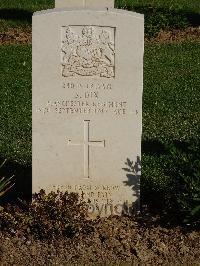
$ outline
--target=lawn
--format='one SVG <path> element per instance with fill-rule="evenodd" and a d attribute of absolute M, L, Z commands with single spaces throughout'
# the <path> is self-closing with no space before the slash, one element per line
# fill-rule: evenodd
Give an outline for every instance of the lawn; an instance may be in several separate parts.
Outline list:
<path fill-rule="evenodd" d="M 154 7 L 161 8 L 166 8 L 172 10 L 186 10 L 190 11 L 199 12 L 200 10 L 200 4 L 199 0 L 194 0 L 190 1 L 186 0 L 175 0 L 177 1 L 169 0 L 164 0 L 166 1 L 160 0 L 116 0 L 115 3 L 115 7 L 119 8 L 126 7 L 128 6 L 133 8 L 139 6 L 146 6 L 150 5 Z M 30 1 L 26 0 L 1 0 L 0 7 L 2 9 L 22 9 L 26 10 L 33 11 L 50 8 L 54 7 L 55 0 L 34 0 Z"/>
<path fill-rule="evenodd" d="M 173 1 L 171 0 L 166 1 L 160 0 L 153 0 L 155 1 L 145 0 L 140 1 L 138 0 L 119 0 L 115 1 L 115 8 L 121 8 L 135 11 L 141 13 L 145 15 L 145 31 L 148 36 L 153 36 L 157 33 L 162 29 L 166 29 L 175 28 L 181 29 L 185 28 L 189 26 L 199 26 L 200 17 L 199 13 L 200 9 L 200 4 L 199 0 L 188 1 L 184 0 Z M 1 0 L 0 7 L 0 31 L 4 31 L 9 29 L 11 27 L 24 27 L 31 26 L 32 17 L 32 13 L 39 10 L 48 9 L 54 7 L 54 0 L 36 0 L 32 1 L 22 0 Z"/>
<path fill-rule="evenodd" d="M 200 51 L 200 47 L 198 43 L 191 43 L 156 45 L 147 45 L 145 49 L 144 68 L 144 86 L 143 109 L 143 141 L 150 141 L 158 140 L 162 143 L 167 143 L 171 141 L 189 141 L 192 139 L 199 138 L 199 131 L 200 117 L 199 113 L 200 107 L 200 93 L 199 89 L 200 85 L 199 79 Z M 0 92 L 0 119 L 1 123 L 0 132 L 0 150 L 3 157 L 26 164 L 31 162 L 31 45 L 14 45 L 10 46 L 0 46 L 1 67 L 0 74 L 1 87 Z"/>
<path fill-rule="evenodd" d="M 155 45 L 147 45 L 145 50 L 144 67 L 144 97 L 143 101 L 144 107 L 143 112 L 143 128 L 144 130 L 143 139 L 158 139 L 161 141 L 172 140 L 187 141 L 193 138 L 200 137 L 199 127 L 200 123 L 200 82 L 199 78 L 200 72 L 200 47 L 199 43 L 192 42 L 190 43 Z"/>
<path fill-rule="evenodd" d="M 166 201 L 172 202 L 171 196 L 175 195 L 174 186 L 178 186 L 178 193 L 185 193 L 179 189 L 179 183 L 174 182 L 186 176 L 188 181 L 183 185 L 189 187 L 197 176 L 197 179 L 194 187 L 199 189 L 200 185 L 196 186 L 199 181 L 198 167 L 200 158 L 199 147 L 200 132 L 199 128 L 200 122 L 200 83 L 199 79 L 200 51 L 200 47 L 198 43 L 194 42 L 180 44 L 150 45 L 146 45 L 145 49 L 144 66 L 143 120 L 142 161 L 143 170 L 142 177 L 142 189 L 143 201 L 167 206 Z M 0 46 L 0 56 L 1 60 L 0 81 L 1 86 L 0 91 L 0 149 L 1 159 L 7 159 L 21 165 L 31 165 L 31 45 L 13 45 L 11 46 Z"/>
<path fill-rule="evenodd" d="M 0 154 L 4 157 L 25 164 L 30 164 L 31 160 L 31 46 L 0 46 L 0 66 L 1 64 L 0 73 Z"/>
<path fill-rule="evenodd" d="M 115 2 L 115 6 L 118 7 L 130 7 L 134 9 L 135 7 L 142 6 L 150 6 L 162 9 L 168 9 L 172 11 L 175 10 L 179 10 L 198 12 L 200 11 L 200 2 L 197 0 L 187 1 L 189 0 L 175 0 L 177 1 L 171 0 L 127 0 L 116 0 Z"/>
<path fill-rule="evenodd" d="M 25 0 L 14 0 L 16 1 L 10 0 L 1 0 L 0 7 L 2 9 L 21 9 L 33 12 L 38 10 L 47 9 L 53 8 L 54 6 L 55 1 L 53 0 L 31 0 L 33 1 Z"/>

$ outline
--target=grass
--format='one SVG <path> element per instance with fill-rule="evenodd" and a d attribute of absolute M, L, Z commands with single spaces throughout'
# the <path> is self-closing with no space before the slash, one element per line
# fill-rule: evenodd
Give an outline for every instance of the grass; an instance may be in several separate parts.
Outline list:
<path fill-rule="evenodd" d="M 31 160 L 31 46 L 0 46 L 0 66 L 1 64 L 0 73 L 0 156 L 26 164 L 30 164 Z"/>
<path fill-rule="evenodd" d="M 199 114 L 200 106 L 199 76 L 200 52 L 200 47 L 198 43 L 191 42 L 178 45 L 173 44 L 159 45 L 148 45 L 145 50 L 144 71 L 143 125 L 143 141 L 153 141 L 159 139 L 160 143 L 167 143 L 172 140 L 175 141 L 188 141 L 191 139 L 199 138 L 199 130 L 200 118 Z M 0 93 L 0 147 L 1 155 L 5 158 L 26 164 L 31 162 L 31 46 L 23 45 L 14 45 L 10 46 L 0 46 L 0 56 L 1 60 L 0 81 L 1 86 Z"/>
<path fill-rule="evenodd" d="M 187 10 L 191 11 L 198 12 L 200 11 L 200 5 L 199 0 L 194 0 L 190 1 L 186 0 L 175 0 L 177 1 L 169 0 L 164 0 L 166 1 L 160 0 L 116 0 L 115 3 L 115 7 L 120 8 L 126 7 L 128 6 L 133 8 L 139 6 L 145 6 L 150 5 L 154 7 L 161 8 L 166 8 L 172 10 Z M 44 9 L 53 8 L 54 6 L 54 0 L 34 0 L 30 1 L 24 0 L 1 0 L 0 7 L 2 9 L 22 9 L 26 10 L 33 11 Z"/>
<path fill-rule="evenodd" d="M 141 6 L 150 6 L 158 8 L 162 8 L 172 10 L 179 10 L 198 12 L 200 11 L 200 2 L 197 0 L 187 1 L 189 0 L 175 0 L 177 1 L 171 0 L 164 0 L 166 1 L 160 0 L 116 0 L 115 3 L 116 7 L 129 7 L 133 9 L 136 7 Z"/>
<path fill-rule="evenodd" d="M 146 47 L 145 53 L 144 68 L 145 73 L 144 86 L 144 111 L 143 115 L 144 131 L 143 139 L 158 139 L 161 141 L 172 140 L 186 141 L 193 138 L 200 137 L 200 132 L 198 132 L 200 121 L 199 111 L 200 109 L 200 85 L 199 74 L 200 62 L 199 58 L 200 54 L 200 48 L 199 43 L 191 42 L 191 43 L 155 45 Z"/>
<path fill-rule="evenodd" d="M 145 31 L 148 36 L 152 36 L 159 32 L 162 29 L 176 28 L 181 29 L 190 26 L 199 26 L 200 17 L 199 13 L 200 11 L 200 7 L 199 0 L 188 1 L 184 0 L 180 0 L 174 1 L 170 0 L 166 1 L 160 0 L 156 0 L 152 1 L 148 0 L 118 0 L 114 2 L 116 7 L 135 11 L 141 13 L 145 14 Z M 0 7 L 0 30 L 2 31 L 7 30 L 11 27 L 24 27 L 31 26 L 32 13 L 39 10 L 48 9 L 54 7 L 54 0 L 36 0 L 32 1 L 22 0 L 1 0 Z"/>
<path fill-rule="evenodd" d="M 167 212 L 171 209 L 175 210 L 175 216 L 184 217 L 185 221 L 190 220 L 194 217 L 200 216 L 199 206 L 200 200 L 200 90 L 199 70 L 200 64 L 200 48 L 199 43 L 191 43 L 155 45 L 146 47 L 144 63 L 144 86 L 143 109 L 143 121 L 142 164 L 143 168 L 142 177 L 142 193 L 144 202 Z M 198 210 L 193 217 L 194 210 Z"/>
<path fill-rule="evenodd" d="M 176 210 L 187 211 L 186 217 L 196 209 L 200 210 L 198 203 L 200 201 L 199 197 L 200 181 L 200 129 L 200 82 L 199 77 L 200 55 L 200 47 L 198 42 L 186 42 L 179 44 L 146 45 L 145 50 L 144 67 L 143 125 L 142 152 L 142 190 L 141 194 L 143 203 L 151 203 L 154 207 L 169 211 L 169 207 L 176 203 Z M 0 46 L 1 67 L 0 72 L 0 160 L 8 159 L 8 169 L 10 175 L 19 175 L 19 183 L 28 184 L 31 182 L 30 176 L 31 156 L 31 45 L 11 45 L 9 46 Z"/>
<path fill-rule="evenodd" d="M 55 1 L 53 0 L 34 0 L 30 1 L 24 0 L 14 0 L 16 1 L 10 0 L 1 0 L 0 7 L 2 9 L 21 9 L 29 11 L 34 12 L 38 10 L 54 8 L 54 5 Z"/>

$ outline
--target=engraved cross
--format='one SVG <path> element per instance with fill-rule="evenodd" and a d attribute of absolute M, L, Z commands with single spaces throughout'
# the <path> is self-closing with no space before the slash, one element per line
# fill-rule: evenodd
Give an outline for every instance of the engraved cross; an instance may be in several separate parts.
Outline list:
<path fill-rule="evenodd" d="M 99 147 L 104 147 L 105 149 L 105 140 L 101 141 L 91 141 L 90 138 L 90 120 L 84 120 L 84 142 L 82 143 L 72 143 L 72 141 L 70 140 L 68 140 L 68 145 L 79 146 L 84 146 L 84 176 L 85 178 L 89 178 L 90 176 L 89 169 L 90 171 L 90 146 Z"/>

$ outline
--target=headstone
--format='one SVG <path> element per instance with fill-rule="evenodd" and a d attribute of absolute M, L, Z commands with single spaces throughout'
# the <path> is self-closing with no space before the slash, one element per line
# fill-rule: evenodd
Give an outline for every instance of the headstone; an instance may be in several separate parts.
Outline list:
<path fill-rule="evenodd" d="M 82 8 L 114 8 L 114 0 L 56 0 L 55 3 L 55 7 L 58 8 L 77 8 L 75 7 Z"/>
<path fill-rule="evenodd" d="M 131 12 L 113 9 L 106 9 L 97 5 L 98 9 L 56 9 L 34 13 L 33 18 L 33 189 L 34 193 L 44 188 L 47 192 L 54 190 L 60 190 L 79 193 L 88 203 L 89 208 L 88 212 L 92 216 L 106 216 L 130 211 L 131 207 L 138 206 L 140 190 L 141 159 L 142 107 L 143 73 L 144 25 L 143 15 Z M 83 1 L 72 1 L 78 3 L 82 6 Z M 102 1 L 93 1 L 97 3 Z M 108 3 L 112 1 L 104 1 Z"/>

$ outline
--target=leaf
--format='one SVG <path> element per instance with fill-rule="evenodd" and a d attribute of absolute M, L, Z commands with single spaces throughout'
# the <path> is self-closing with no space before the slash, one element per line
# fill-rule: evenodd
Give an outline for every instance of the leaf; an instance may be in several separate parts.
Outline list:
<path fill-rule="evenodd" d="M 12 183 L 12 180 L 14 176 L 12 176 L 6 179 L 5 177 L 2 177 L 0 180 L 0 197 L 1 197 L 15 185 L 15 183 Z"/>
<path fill-rule="evenodd" d="M 198 206 L 194 208 L 191 212 L 191 215 L 194 216 L 198 214 L 199 213 L 200 215 L 200 205 L 198 205 Z"/>
<path fill-rule="evenodd" d="M 128 168 L 121 168 L 125 171 L 130 172 L 132 171 Z"/>
<path fill-rule="evenodd" d="M 1 165 L 0 166 L 1 169 L 5 164 L 7 160 L 5 159 Z"/>

